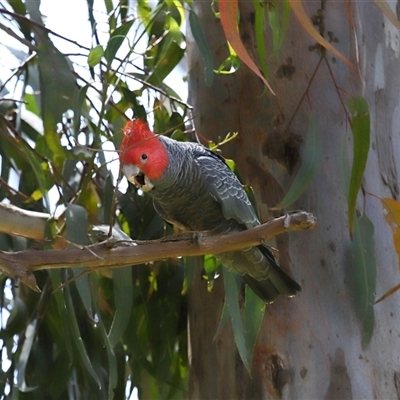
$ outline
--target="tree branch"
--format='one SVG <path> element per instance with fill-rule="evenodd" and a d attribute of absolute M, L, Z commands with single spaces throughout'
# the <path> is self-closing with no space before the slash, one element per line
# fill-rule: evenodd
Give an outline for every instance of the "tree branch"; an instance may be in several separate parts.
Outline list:
<path fill-rule="evenodd" d="M 51 216 L 50 214 L 25 210 L 10 204 L 0 203 L 0 232 L 39 240 L 44 238 L 45 227 L 48 220 Z"/>
<path fill-rule="evenodd" d="M 136 241 L 128 242 L 129 246 L 115 246 L 128 243 L 124 241 L 114 243 L 110 241 L 96 244 L 78 249 L 52 250 L 35 250 L 31 249 L 19 252 L 0 252 L 0 270 L 12 277 L 19 279 L 33 289 L 38 290 L 33 275 L 34 271 L 46 269 L 69 268 L 84 266 L 94 269 L 107 268 L 116 268 L 169 258 L 181 256 L 198 256 L 208 254 L 217 254 L 258 245 L 282 233 L 315 228 L 317 224 L 315 217 L 311 214 L 304 212 L 297 212 L 274 219 L 256 227 L 245 231 L 219 236 L 210 236 L 203 232 L 188 234 L 183 237 L 174 235 L 158 240 L 140 242 Z"/>

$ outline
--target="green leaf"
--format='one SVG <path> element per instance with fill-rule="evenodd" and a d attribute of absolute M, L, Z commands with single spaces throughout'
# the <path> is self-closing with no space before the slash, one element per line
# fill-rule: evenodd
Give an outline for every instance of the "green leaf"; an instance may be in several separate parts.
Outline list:
<path fill-rule="evenodd" d="M 216 337 L 220 334 L 228 321 L 230 316 L 229 313 L 227 305 L 227 301 L 225 301 L 223 307 L 221 314 L 220 320 L 219 322 L 215 336 Z"/>
<path fill-rule="evenodd" d="M 368 104 L 366 100 L 361 97 L 355 96 L 350 98 L 347 104 L 349 111 L 351 114 L 351 127 L 353 135 L 353 160 L 348 197 L 348 212 L 349 228 L 350 234 L 352 234 L 356 208 L 356 201 L 361 184 L 367 161 L 370 144 L 370 117 Z"/>
<path fill-rule="evenodd" d="M 163 81 L 169 74 L 178 64 L 182 58 L 186 50 L 180 46 L 177 42 L 173 40 L 171 35 L 169 33 L 162 42 L 162 51 L 157 56 L 157 61 L 153 69 L 153 71 L 148 78 L 147 81 L 149 83 L 156 86 L 161 85 Z"/>
<path fill-rule="evenodd" d="M 263 320 L 265 308 L 265 303 L 252 291 L 248 285 L 246 285 L 245 294 L 244 319 L 245 323 L 246 339 L 246 345 L 250 360 L 251 360 L 256 342 L 261 326 Z"/>
<path fill-rule="evenodd" d="M 67 286 L 63 289 L 65 302 L 67 316 L 69 321 L 69 327 L 73 339 L 79 354 L 83 368 L 87 371 L 97 385 L 100 390 L 101 388 L 101 382 L 98 376 L 91 363 L 90 359 L 86 350 L 84 342 L 81 336 L 77 319 L 70 291 L 70 288 Z"/>
<path fill-rule="evenodd" d="M 290 17 L 290 5 L 288 0 L 279 1 L 268 3 L 268 12 L 269 24 L 272 31 L 273 52 L 275 57 L 278 57 L 279 53 L 284 41 L 289 23 Z"/>
<path fill-rule="evenodd" d="M 106 48 L 104 52 L 104 55 L 109 65 L 113 61 L 115 57 L 117 52 L 121 46 L 126 37 L 130 30 L 134 21 L 135 20 L 131 20 L 125 22 L 117 28 L 112 32 Z"/>
<path fill-rule="evenodd" d="M 89 243 L 87 232 L 88 232 L 88 219 L 86 210 L 81 206 L 73 204 L 69 204 L 66 211 L 66 227 L 65 231 L 66 239 L 71 242 L 68 248 L 75 248 L 74 244 L 85 245 Z M 85 266 L 71 269 L 75 278 L 75 284 L 81 299 L 89 316 L 93 317 L 92 303 L 92 299 L 90 287 L 89 278 L 85 273 L 87 269 Z"/>
<path fill-rule="evenodd" d="M 29 357 L 30 356 L 36 333 L 37 318 L 30 323 L 26 326 L 24 337 L 24 341 L 18 361 L 16 369 L 17 373 L 17 386 L 20 391 L 24 392 L 28 392 L 32 391 L 36 389 L 36 387 L 28 387 L 25 380 L 25 372 Z"/>
<path fill-rule="evenodd" d="M 125 268 L 115 269 L 113 271 L 114 298 L 115 304 L 115 311 L 113 321 L 108 336 L 111 346 L 114 347 L 121 339 L 129 323 L 131 315 L 133 303 L 133 297 L 134 293 L 133 290 L 134 284 L 132 280 L 132 270 L 130 266 Z"/>
<path fill-rule="evenodd" d="M 87 84 L 79 89 L 79 90 L 76 103 L 74 109 L 74 133 L 76 138 L 78 134 L 80 129 L 81 123 L 81 118 L 82 112 L 85 108 L 85 102 L 87 91 L 91 85 Z"/>
<path fill-rule="evenodd" d="M 274 93 L 268 82 L 262 74 L 258 67 L 249 54 L 242 41 L 237 24 L 237 17 L 239 9 L 238 0 L 219 0 L 220 20 L 227 40 L 234 51 L 238 56 L 242 62 L 246 64 L 263 82 L 273 95 Z"/>
<path fill-rule="evenodd" d="M 354 234 L 352 240 L 351 247 L 353 259 L 352 266 L 352 275 L 354 279 L 354 283 L 355 289 L 353 293 L 357 311 L 362 324 L 362 343 L 365 347 L 370 341 L 373 333 L 375 322 L 373 305 L 374 301 L 376 286 L 376 265 L 375 252 L 374 227 L 372 223 L 366 216 L 363 216 L 355 220 L 354 229 Z"/>
<path fill-rule="evenodd" d="M 112 215 L 111 214 L 114 210 L 113 206 L 114 194 L 114 190 L 113 177 L 111 172 L 109 172 L 106 177 L 105 182 L 103 194 L 102 204 L 103 216 L 103 222 L 107 224 L 107 223 L 111 223 L 112 219 Z"/>
<path fill-rule="evenodd" d="M 40 111 L 36 101 L 36 96 L 32 94 L 28 93 L 25 93 L 24 96 L 25 105 L 27 110 L 38 116 Z"/>
<path fill-rule="evenodd" d="M 25 152 L 28 159 L 37 181 L 39 186 L 41 196 L 37 196 L 39 195 L 38 191 L 33 192 L 31 195 L 32 199 L 36 200 L 42 197 L 46 198 L 47 191 L 48 191 L 46 183 L 45 175 L 40 162 L 37 156 L 32 150 L 29 149 Z M 48 203 L 47 205 L 48 209 L 50 207 Z"/>
<path fill-rule="evenodd" d="M 117 385 L 118 379 L 118 371 L 116 357 L 113 348 L 106 331 L 103 320 L 101 311 L 98 302 L 95 302 L 95 306 L 96 314 L 99 318 L 98 325 L 100 329 L 104 344 L 106 348 L 108 361 L 108 399 L 114 399 L 114 389 Z"/>
<path fill-rule="evenodd" d="M 87 245 L 89 242 L 87 232 L 88 234 L 88 221 L 87 214 L 86 210 L 82 207 L 78 205 L 74 204 L 69 204 L 66 211 L 66 238 L 72 243 L 83 245 Z"/>
<path fill-rule="evenodd" d="M 71 337 L 69 327 L 69 320 L 66 308 L 65 299 L 62 291 L 58 289 L 62 285 L 61 274 L 61 270 L 53 269 L 49 271 L 51 280 L 58 311 L 59 316 L 58 321 L 61 322 L 61 335 L 63 336 L 67 352 L 69 356 L 69 361 L 72 362 L 73 357 Z"/>
<path fill-rule="evenodd" d="M 37 55 L 39 71 L 41 91 L 41 107 L 46 141 L 50 149 L 56 156 L 66 158 L 66 152 L 61 144 L 59 135 L 57 131 L 57 123 L 61 122 L 63 113 L 70 109 L 73 109 L 76 96 L 76 84 L 74 75 L 68 58 L 61 53 L 54 45 L 48 36 L 48 32 L 44 29 L 39 8 L 41 2 L 28 1 L 25 4 L 32 20 L 37 24 L 31 26 L 34 31 L 37 44 Z"/>
<path fill-rule="evenodd" d="M 92 67 L 94 67 L 100 63 L 102 58 L 104 54 L 104 50 L 102 45 L 97 45 L 97 46 L 91 49 L 89 53 L 87 61 L 89 66 Z"/>
<path fill-rule="evenodd" d="M 137 8 L 138 14 L 144 27 L 145 27 L 147 33 L 149 34 L 151 30 L 152 27 L 151 23 L 152 19 L 152 10 L 147 0 L 138 0 L 137 3 Z"/>
<path fill-rule="evenodd" d="M 245 333 L 242 317 L 240 311 L 238 300 L 239 294 L 239 290 L 238 285 L 236 279 L 236 275 L 225 268 L 223 268 L 223 272 L 225 292 L 225 299 L 231 320 L 235 341 L 239 354 L 245 367 L 250 372 L 249 358 L 246 344 Z"/>
<path fill-rule="evenodd" d="M 260 64 L 264 77 L 268 79 L 268 66 L 266 62 L 267 57 L 266 50 L 267 47 L 265 42 L 264 25 L 264 19 L 265 11 L 261 4 L 263 4 L 258 0 L 253 0 L 253 4 L 255 11 L 255 15 L 254 28 L 259 59 Z"/>
<path fill-rule="evenodd" d="M 113 10 L 114 6 L 113 5 L 113 1 L 111 0 L 104 0 L 104 3 L 106 7 L 107 14 L 111 14 Z"/>
<path fill-rule="evenodd" d="M 214 61 L 213 56 L 206 37 L 201 26 L 200 19 L 194 11 L 189 11 L 189 22 L 191 31 L 194 39 L 196 43 L 203 58 L 204 63 L 205 67 L 205 82 L 207 86 L 211 86 L 213 82 L 214 72 Z"/>
<path fill-rule="evenodd" d="M 305 148 L 303 162 L 297 174 L 291 187 L 283 199 L 274 209 L 280 209 L 285 208 L 293 204 L 304 192 L 315 175 L 318 169 L 321 157 L 322 149 L 321 151 L 320 135 L 317 129 L 315 120 L 312 118 L 309 123 L 309 126 Z"/>

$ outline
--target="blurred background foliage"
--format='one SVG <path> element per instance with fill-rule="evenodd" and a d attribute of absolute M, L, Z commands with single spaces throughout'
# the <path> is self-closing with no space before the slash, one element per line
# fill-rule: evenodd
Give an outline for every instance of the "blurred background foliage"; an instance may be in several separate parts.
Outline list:
<path fill-rule="evenodd" d="M 52 248 L 56 236 L 61 236 L 72 246 L 88 244 L 91 239 L 90 230 L 93 225 L 113 225 L 132 238 L 144 240 L 164 236 L 164 223 L 155 213 L 150 199 L 119 178 L 118 153 L 124 124 L 133 116 L 148 118 L 158 132 L 182 137 L 190 110 L 175 89 L 165 82 L 172 70 L 179 70 L 174 79 L 185 94 L 182 63 L 186 48 L 185 35 L 186 11 L 190 9 L 190 4 L 172 0 L 156 2 L 119 0 L 86 1 L 86 9 L 75 10 L 88 16 L 91 28 L 91 37 L 85 39 L 91 46 L 60 36 L 46 27 L 46 17 L 42 15 L 40 1 L 9 0 L 0 3 L 0 27 L 2 38 L 0 81 L 0 200 L 28 210 L 50 213 L 57 217 L 49 222 L 45 241 L 39 242 L 0 233 L 0 249 L 10 251 L 32 248 Z M 2 276 L 1 341 L 0 398 L 42 399 L 183 398 L 187 395 L 187 351 L 185 273 L 182 260 L 176 259 L 146 265 L 87 274 L 84 267 L 71 270 L 42 271 L 35 275 L 42 293 L 37 293 Z M 70 54 L 54 44 L 55 39 L 74 49 Z M 71 22 L 71 30 L 80 29 Z"/>

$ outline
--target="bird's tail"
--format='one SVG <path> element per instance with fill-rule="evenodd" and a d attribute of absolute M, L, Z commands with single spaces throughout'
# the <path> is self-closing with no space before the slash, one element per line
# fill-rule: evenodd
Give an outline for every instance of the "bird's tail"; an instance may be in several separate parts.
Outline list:
<path fill-rule="evenodd" d="M 269 277 L 264 280 L 258 280 L 247 274 L 242 276 L 244 280 L 254 292 L 260 298 L 267 303 L 273 303 L 279 294 L 290 296 L 294 296 L 297 292 L 301 291 L 301 286 L 284 271 L 278 266 L 272 253 L 267 247 L 260 245 L 259 249 L 267 259 L 270 267 L 269 270 Z"/>

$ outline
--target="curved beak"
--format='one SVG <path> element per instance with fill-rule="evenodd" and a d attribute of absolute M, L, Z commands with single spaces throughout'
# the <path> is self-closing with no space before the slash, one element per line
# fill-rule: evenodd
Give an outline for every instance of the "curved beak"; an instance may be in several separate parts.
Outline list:
<path fill-rule="evenodd" d="M 134 165 L 123 165 L 122 170 L 124 174 L 128 180 L 129 181 L 137 187 L 141 189 L 145 192 L 151 190 L 154 186 L 149 179 L 145 176 L 140 168 Z"/>
<path fill-rule="evenodd" d="M 133 184 L 137 185 L 137 182 L 135 181 L 135 177 L 142 173 L 141 172 L 140 168 L 134 165 L 123 165 L 122 170 L 128 181 L 129 181 Z"/>

